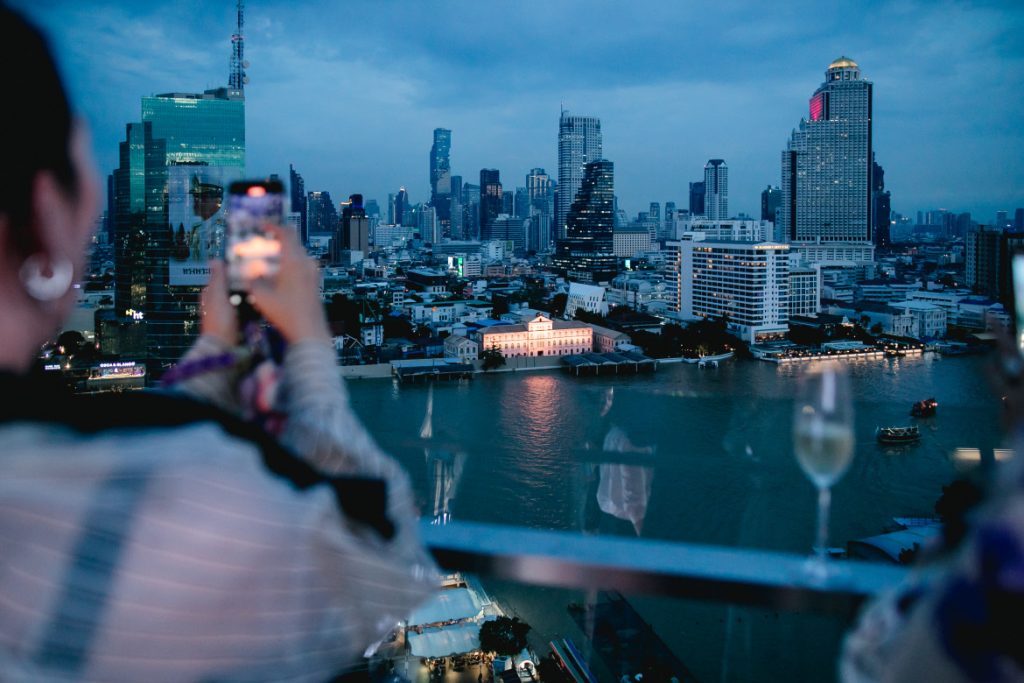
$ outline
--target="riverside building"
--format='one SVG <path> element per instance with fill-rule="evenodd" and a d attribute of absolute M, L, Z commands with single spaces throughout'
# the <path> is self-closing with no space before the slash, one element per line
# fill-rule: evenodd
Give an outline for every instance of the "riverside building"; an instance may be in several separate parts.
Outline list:
<path fill-rule="evenodd" d="M 858 63 L 842 56 L 830 64 L 825 73 L 825 81 L 814 93 L 809 102 L 809 117 L 801 121 L 782 154 L 782 204 L 779 213 L 781 226 L 790 241 L 851 242 L 872 242 L 872 82 L 863 79 Z"/>
<path fill-rule="evenodd" d="M 524 324 L 503 325 L 480 331 L 481 350 L 497 349 L 506 357 L 522 357 L 561 356 L 586 353 L 593 351 L 593 330 L 588 324 L 575 321 L 557 321 L 538 314 L 536 317 Z"/>
<path fill-rule="evenodd" d="M 720 240 L 709 241 L 696 234 L 693 239 L 669 243 L 678 254 L 677 299 L 675 308 L 685 318 L 726 318 L 730 331 L 750 343 L 784 336 L 788 330 L 789 308 L 790 264 L 789 245 L 768 242 L 753 243 Z"/>

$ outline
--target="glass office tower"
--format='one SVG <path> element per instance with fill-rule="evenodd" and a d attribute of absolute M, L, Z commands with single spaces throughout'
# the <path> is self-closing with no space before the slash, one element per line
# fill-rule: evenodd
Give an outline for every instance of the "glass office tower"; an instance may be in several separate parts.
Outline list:
<path fill-rule="evenodd" d="M 617 273 L 617 259 L 614 254 L 614 163 L 603 159 L 585 164 L 581 187 L 570 207 L 567 219 L 566 237 L 557 241 L 556 255 L 551 262 L 572 280 L 596 283 L 611 280 Z"/>
<path fill-rule="evenodd" d="M 118 240 L 115 257 L 118 323 L 121 341 L 109 345 L 125 354 L 145 357 L 152 377 L 157 377 L 183 355 L 198 335 L 199 295 L 204 279 L 206 252 L 200 261 L 186 263 L 181 250 L 189 248 L 187 235 L 215 225 L 224 228 L 223 209 L 230 180 L 245 175 L 245 117 L 242 90 L 219 88 L 199 93 L 168 93 L 142 98 L 142 123 L 130 124 L 122 148 L 120 168 L 115 173 Z M 189 209 L 200 206 L 212 215 L 201 217 L 205 225 L 170 225 L 168 207 L 176 201 Z M 170 186 L 169 176 L 189 179 Z"/>

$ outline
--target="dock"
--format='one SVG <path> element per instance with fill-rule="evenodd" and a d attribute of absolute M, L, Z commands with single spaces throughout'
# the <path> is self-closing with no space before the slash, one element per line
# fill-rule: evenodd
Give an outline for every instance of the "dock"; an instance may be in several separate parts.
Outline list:
<path fill-rule="evenodd" d="M 397 378 L 400 383 L 424 383 L 434 381 L 449 381 L 465 379 L 471 379 L 476 369 L 469 364 L 433 359 L 423 359 L 425 360 L 395 361 L 391 363 L 393 376 Z"/>
<path fill-rule="evenodd" d="M 587 375 L 601 375 L 629 373 L 634 374 L 656 371 L 657 361 L 645 355 L 631 351 L 621 351 L 606 353 L 590 353 L 567 355 L 562 358 L 563 368 L 576 376 Z"/>

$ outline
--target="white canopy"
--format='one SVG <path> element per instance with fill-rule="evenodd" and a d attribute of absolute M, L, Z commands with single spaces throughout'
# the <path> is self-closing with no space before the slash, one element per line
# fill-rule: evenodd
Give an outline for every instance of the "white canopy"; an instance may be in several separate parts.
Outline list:
<path fill-rule="evenodd" d="M 467 622 L 439 628 L 428 628 L 419 633 L 411 630 L 407 630 L 407 638 L 412 654 L 419 657 L 437 658 L 472 652 L 480 649 L 479 636 L 480 625 L 473 622 Z"/>
<path fill-rule="evenodd" d="M 444 590 L 438 593 L 429 601 L 421 606 L 410 615 L 408 622 L 409 626 L 429 624 L 473 618 L 481 612 L 481 605 L 476 595 L 465 587 Z"/>

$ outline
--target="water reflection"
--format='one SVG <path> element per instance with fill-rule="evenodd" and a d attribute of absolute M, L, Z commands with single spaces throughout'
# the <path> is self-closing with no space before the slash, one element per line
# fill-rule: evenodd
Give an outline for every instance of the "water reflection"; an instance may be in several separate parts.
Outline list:
<path fill-rule="evenodd" d="M 605 431 L 602 443 L 602 452 L 614 455 L 619 462 L 606 462 L 599 464 L 585 464 L 585 500 L 581 525 L 583 531 L 641 536 L 648 510 L 654 475 L 653 465 L 654 445 L 636 445 L 626 430 L 636 428 L 635 421 L 629 420 L 627 411 L 615 410 L 615 387 L 608 387 L 605 392 L 600 413 Z"/>

